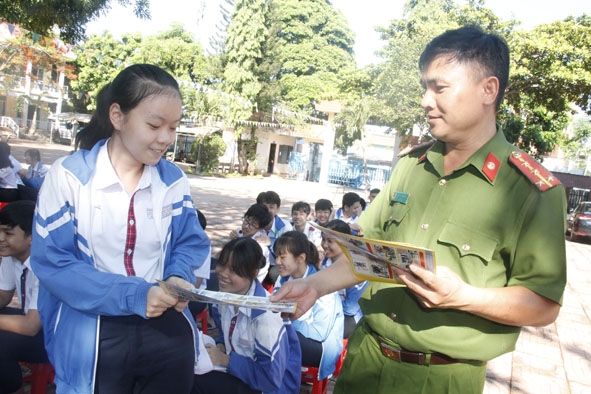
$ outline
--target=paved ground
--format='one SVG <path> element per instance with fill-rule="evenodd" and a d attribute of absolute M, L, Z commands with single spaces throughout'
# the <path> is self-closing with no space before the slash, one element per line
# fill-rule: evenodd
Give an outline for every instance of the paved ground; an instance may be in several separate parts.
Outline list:
<path fill-rule="evenodd" d="M 573 243 L 566 241 L 568 262 L 568 282 L 560 315 L 555 323 L 543 328 L 524 328 L 515 351 L 495 359 L 489 363 L 484 394 L 576 394 L 591 393 L 591 245 L 587 243 Z M 292 203 L 302 200 L 312 203 L 321 198 L 328 198 L 338 207 L 344 190 L 338 187 L 283 179 L 275 177 L 262 178 L 242 177 L 209 177 L 189 175 L 195 204 L 206 215 L 208 222 L 206 231 L 212 240 L 215 254 L 227 239 L 228 233 L 240 225 L 240 220 L 250 204 L 254 203 L 257 194 L 262 191 L 275 190 L 282 198 L 281 215 L 288 218 Z M 22 141 L 11 141 L 13 155 L 24 162 L 22 154 L 27 147 L 34 146 L 41 150 L 44 163 L 50 163 L 58 156 L 68 154 L 70 148 L 65 146 L 33 143 Z M 309 387 L 303 387 L 301 392 L 309 392 Z M 332 393 L 332 383 L 328 389 Z"/>

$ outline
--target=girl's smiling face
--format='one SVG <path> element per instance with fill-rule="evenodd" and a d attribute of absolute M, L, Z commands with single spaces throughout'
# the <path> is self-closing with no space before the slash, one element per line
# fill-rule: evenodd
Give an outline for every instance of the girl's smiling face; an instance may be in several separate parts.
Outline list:
<path fill-rule="evenodd" d="M 220 291 L 236 294 L 243 295 L 247 293 L 250 288 L 251 284 L 251 280 L 248 278 L 240 276 L 234 272 L 229 264 L 224 265 L 222 266 L 218 264 L 215 270 L 218 277 Z"/>
<path fill-rule="evenodd" d="M 291 276 L 294 278 L 302 278 L 307 271 L 306 254 L 303 253 L 297 256 L 295 256 L 291 253 L 286 250 L 283 250 L 276 254 L 276 264 L 278 267 L 280 276 L 283 277 Z"/>
<path fill-rule="evenodd" d="M 329 259 L 334 260 L 343 254 L 343 252 L 338 243 L 331 239 L 322 235 L 322 240 L 321 245 L 324 250 L 324 257 Z"/>

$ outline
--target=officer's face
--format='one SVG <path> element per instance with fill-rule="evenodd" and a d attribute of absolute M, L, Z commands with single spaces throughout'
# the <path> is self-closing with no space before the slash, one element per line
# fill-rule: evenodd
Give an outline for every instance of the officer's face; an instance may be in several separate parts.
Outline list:
<path fill-rule="evenodd" d="M 491 100 L 492 93 L 496 99 L 496 92 L 491 92 L 490 81 L 495 77 L 483 77 L 482 73 L 476 66 L 469 64 L 462 64 L 443 55 L 434 59 L 423 73 L 421 82 L 425 90 L 421 104 L 427 116 L 431 134 L 436 138 L 444 142 L 453 144 L 464 143 L 482 131 L 481 125 L 486 120 L 485 111 Z"/>

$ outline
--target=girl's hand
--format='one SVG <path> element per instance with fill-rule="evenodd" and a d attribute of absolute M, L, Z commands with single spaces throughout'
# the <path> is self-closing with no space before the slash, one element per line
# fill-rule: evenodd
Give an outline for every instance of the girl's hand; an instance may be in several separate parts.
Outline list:
<path fill-rule="evenodd" d="M 157 286 L 152 286 L 149 291 L 147 296 L 146 315 L 148 318 L 152 318 L 161 316 L 164 311 L 178 303 L 178 299 L 172 296 L 165 293 L 161 287 Z"/>
<path fill-rule="evenodd" d="M 228 366 L 230 358 L 230 356 L 220 351 L 217 347 L 212 345 L 213 344 L 206 344 L 205 346 L 213 365 L 217 366 L 226 367 Z"/>

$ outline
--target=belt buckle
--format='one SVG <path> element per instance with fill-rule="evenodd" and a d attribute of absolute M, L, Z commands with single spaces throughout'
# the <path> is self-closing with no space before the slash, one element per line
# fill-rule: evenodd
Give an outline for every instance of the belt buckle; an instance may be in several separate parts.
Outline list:
<path fill-rule="evenodd" d="M 401 362 L 401 350 L 387 344 L 382 341 L 379 341 L 379 346 L 380 344 L 381 351 L 384 356 L 399 362 Z"/>

